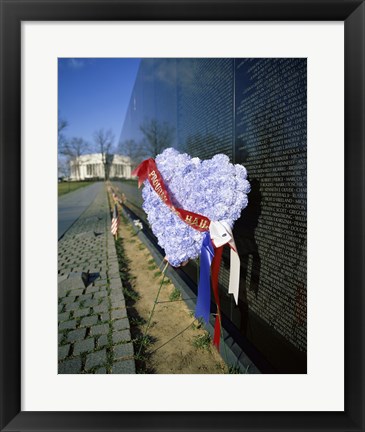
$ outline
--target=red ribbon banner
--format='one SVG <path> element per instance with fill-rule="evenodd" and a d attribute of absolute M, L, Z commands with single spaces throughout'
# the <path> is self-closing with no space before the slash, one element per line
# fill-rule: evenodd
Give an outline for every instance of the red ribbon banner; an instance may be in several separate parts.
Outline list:
<path fill-rule="evenodd" d="M 171 211 L 187 224 L 193 228 L 201 232 L 207 231 L 209 230 L 210 220 L 206 217 L 183 209 L 177 208 L 173 205 L 161 175 L 153 158 L 149 158 L 142 162 L 131 174 L 138 177 L 138 188 L 147 179 L 152 187 L 160 198 L 171 210 Z"/>
<path fill-rule="evenodd" d="M 211 271 L 212 287 L 215 300 L 217 308 L 217 313 L 215 321 L 214 335 L 213 339 L 213 343 L 216 347 L 218 351 L 220 346 L 221 326 L 222 328 L 221 317 L 220 305 L 219 290 L 218 279 L 221 261 L 222 257 L 223 247 L 218 248 L 214 247 L 215 254 L 212 262 Z"/>

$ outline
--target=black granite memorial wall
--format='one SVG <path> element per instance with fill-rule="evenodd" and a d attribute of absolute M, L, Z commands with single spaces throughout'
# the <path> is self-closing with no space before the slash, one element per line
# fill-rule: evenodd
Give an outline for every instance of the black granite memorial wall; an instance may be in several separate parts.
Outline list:
<path fill-rule="evenodd" d="M 249 204 L 234 227 L 234 234 L 241 261 L 240 297 L 238 307 L 227 293 L 229 261 L 229 252 L 225 250 L 220 276 L 221 300 L 226 326 L 236 340 L 248 353 L 263 372 L 290 373 L 305 373 L 307 365 L 307 315 L 306 264 L 307 200 L 306 196 L 307 99 L 306 59 L 296 58 L 269 59 L 143 59 L 141 64 L 120 138 L 121 143 L 132 138 L 137 143 L 144 139 L 139 126 L 153 119 L 163 124 L 168 124 L 173 132 L 169 145 L 203 159 L 221 152 L 227 154 L 233 163 L 242 163 L 247 169 L 252 189 L 249 195 Z M 195 262 L 183 268 L 191 279 L 196 280 Z"/>

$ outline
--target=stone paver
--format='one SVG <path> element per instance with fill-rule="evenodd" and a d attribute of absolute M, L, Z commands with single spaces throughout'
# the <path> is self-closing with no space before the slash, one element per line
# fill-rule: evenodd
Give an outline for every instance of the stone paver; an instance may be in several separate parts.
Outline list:
<path fill-rule="evenodd" d="M 74 302 L 76 297 L 66 297 L 62 299 L 62 303 L 67 304 L 73 303 Z"/>
<path fill-rule="evenodd" d="M 79 302 L 84 302 L 85 300 L 92 299 L 93 295 L 91 294 L 83 294 L 79 296 L 78 299 Z"/>
<path fill-rule="evenodd" d="M 121 331 L 115 331 L 112 336 L 114 344 L 117 344 L 121 342 L 127 342 L 131 340 L 130 330 L 123 330 Z"/>
<path fill-rule="evenodd" d="M 106 363 L 107 356 L 106 355 L 106 350 L 104 349 L 105 350 L 95 352 L 88 355 L 87 354 L 85 369 L 87 370 L 100 365 L 100 366 Z"/>
<path fill-rule="evenodd" d="M 69 295 L 69 296 L 73 296 L 78 297 L 82 295 L 84 291 L 84 289 L 74 289 L 76 290 L 72 290 Z"/>
<path fill-rule="evenodd" d="M 110 319 L 110 313 L 108 312 L 106 313 L 104 313 L 100 314 L 101 321 L 109 321 Z"/>
<path fill-rule="evenodd" d="M 128 329 L 129 327 L 129 320 L 127 318 L 123 318 L 125 319 L 122 319 L 114 321 L 113 326 L 114 329 L 117 330 L 121 330 Z"/>
<path fill-rule="evenodd" d="M 92 203 L 64 234 L 58 243 L 58 288 L 59 356 L 59 374 L 88 373 L 135 373 L 135 367 L 129 325 L 123 292 L 123 287 L 119 275 L 118 261 L 113 237 L 110 232 L 110 211 L 105 186 L 101 185 L 95 199 Z M 92 283 L 85 287 L 81 277 L 82 272 L 88 272 L 94 278 Z"/>
<path fill-rule="evenodd" d="M 109 331 L 109 325 L 107 324 L 101 324 L 99 325 L 93 326 L 91 329 L 92 334 L 94 335 L 107 334 Z"/>
<path fill-rule="evenodd" d="M 79 309 L 80 305 L 80 303 L 76 302 L 72 303 L 70 303 L 65 305 L 65 310 L 68 311 L 73 311 Z"/>
<path fill-rule="evenodd" d="M 98 342 L 97 343 L 99 348 L 101 348 L 108 345 L 109 344 L 107 335 L 103 335 L 98 338 Z"/>
<path fill-rule="evenodd" d="M 127 312 L 125 308 L 124 309 L 114 310 L 111 313 L 111 318 L 114 319 L 126 318 L 127 316 Z"/>
<path fill-rule="evenodd" d="M 84 316 L 89 315 L 90 311 L 90 308 L 85 308 L 77 310 L 74 312 L 74 316 L 76 317 L 80 317 Z"/>
<path fill-rule="evenodd" d="M 108 293 L 107 290 L 103 290 L 103 291 L 98 292 L 94 294 L 94 298 L 96 299 L 100 299 L 100 298 L 102 299 L 106 297 L 108 297 Z"/>
<path fill-rule="evenodd" d="M 86 326 L 89 327 L 97 323 L 98 319 L 98 317 L 94 315 L 92 316 L 83 318 L 81 321 L 80 326 L 82 327 Z"/>
<path fill-rule="evenodd" d="M 111 296 L 111 300 L 114 302 L 124 302 L 124 297 L 123 293 L 120 293 L 116 294 L 112 294 Z"/>
<path fill-rule="evenodd" d="M 134 360 L 124 360 L 126 361 L 121 361 L 114 364 L 112 368 L 112 374 L 135 374 L 135 364 Z"/>
<path fill-rule="evenodd" d="M 131 357 L 133 356 L 134 352 L 132 343 L 127 343 L 125 344 L 119 345 L 114 347 L 114 357 L 115 359 Z"/>
<path fill-rule="evenodd" d="M 62 360 L 67 357 L 68 354 L 70 349 L 70 345 L 63 345 L 58 348 L 58 356 L 59 360 Z"/>
<path fill-rule="evenodd" d="M 75 320 L 71 320 L 69 321 L 65 321 L 60 323 L 58 328 L 60 329 L 58 330 L 75 329 L 76 327 L 76 322 Z"/>
<path fill-rule="evenodd" d="M 63 362 L 59 363 L 58 369 L 58 373 L 61 374 L 77 374 L 81 372 L 82 362 L 81 363 L 81 358 L 76 358 L 74 359 L 66 360 Z"/>
<path fill-rule="evenodd" d="M 93 309 L 95 313 L 104 313 L 108 311 L 109 307 L 109 305 L 107 304 L 100 304 L 102 305 L 94 306 Z"/>
<path fill-rule="evenodd" d="M 74 342 L 80 340 L 81 340 L 85 337 L 86 331 L 86 329 L 77 329 L 69 332 L 67 336 L 67 340 L 70 342 Z"/>
<path fill-rule="evenodd" d="M 85 300 L 83 306 L 88 307 L 90 307 L 97 306 L 99 303 L 98 299 L 87 299 L 89 300 Z"/>
<path fill-rule="evenodd" d="M 84 352 L 88 352 L 93 350 L 95 346 L 95 343 L 94 338 L 89 338 L 89 339 L 78 341 L 74 344 L 74 355 L 76 355 Z"/>
<path fill-rule="evenodd" d="M 87 295 L 88 294 L 90 293 L 94 293 L 99 291 L 99 288 L 96 286 L 90 286 L 92 287 L 88 287 L 86 290 Z"/>
<path fill-rule="evenodd" d="M 64 312 L 66 313 L 62 313 L 58 314 L 58 320 L 59 322 L 63 322 L 69 320 L 70 314 L 69 312 Z"/>

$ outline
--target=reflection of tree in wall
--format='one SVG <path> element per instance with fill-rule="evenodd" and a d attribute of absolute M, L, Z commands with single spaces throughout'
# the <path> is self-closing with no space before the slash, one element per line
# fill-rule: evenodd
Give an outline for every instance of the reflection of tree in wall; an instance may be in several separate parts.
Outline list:
<path fill-rule="evenodd" d="M 59 153 L 67 157 L 69 161 L 73 162 L 73 167 L 75 171 L 75 174 L 78 179 L 80 178 L 80 156 L 86 153 L 89 148 L 89 144 L 82 138 L 76 137 L 71 138 L 73 139 L 67 140 L 65 138 L 59 148 Z"/>
<path fill-rule="evenodd" d="M 102 161 L 104 168 L 104 179 L 109 180 L 110 170 L 113 159 L 112 149 L 115 138 L 114 134 L 111 129 L 105 131 L 102 127 L 101 129 L 95 131 L 93 136 L 96 150 L 97 152 L 101 153 L 102 157 Z"/>
<path fill-rule="evenodd" d="M 140 127 L 140 129 L 144 137 L 142 144 L 142 148 L 145 155 L 154 158 L 164 150 L 173 144 L 174 128 L 170 126 L 167 122 L 160 122 L 156 119 L 152 119 L 144 122 Z"/>
<path fill-rule="evenodd" d="M 120 142 L 118 147 L 119 153 L 130 158 L 131 164 L 131 168 L 132 170 L 142 161 L 145 156 L 145 152 L 143 148 L 142 143 L 138 143 L 133 139 L 129 139 L 122 142 Z"/>
<path fill-rule="evenodd" d="M 181 149 L 182 151 L 186 151 L 190 156 L 194 157 L 198 157 L 203 159 L 208 157 L 208 155 L 218 153 L 221 144 L 221 140 L 215 135 L 211 133 L 208 133 L 204 135 L 200 133 L 196 133 L 188 136 L 186 140 L 185 144 Z"/>

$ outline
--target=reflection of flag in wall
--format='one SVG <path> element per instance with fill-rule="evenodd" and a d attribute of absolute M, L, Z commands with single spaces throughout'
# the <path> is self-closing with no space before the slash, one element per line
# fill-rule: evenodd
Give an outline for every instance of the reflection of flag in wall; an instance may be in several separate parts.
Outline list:
<path fill-rule="evenodd" d="M 114 236 L 117 234 L 119 223 L 119 216 L 117 206 L 115 203 L 113 214 L 111 225 L 111 232 Z"/>

